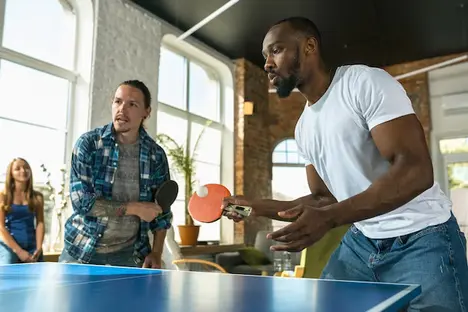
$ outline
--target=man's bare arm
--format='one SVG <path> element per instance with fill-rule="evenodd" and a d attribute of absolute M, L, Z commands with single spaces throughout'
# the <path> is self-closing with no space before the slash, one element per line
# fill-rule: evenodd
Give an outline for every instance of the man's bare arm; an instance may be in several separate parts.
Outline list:
<path fill-rule="evenodd" d="M 167 230 L 158 230 L 153 232 L 154 237 L 153 238 L 153 242 L 152 253 L 156 254 L 158 258 L 158 260 L 161 260 L 162 255 L 164 247 L 164 243 L 166 235 Z"/>
<path fill-rule="evenodd" d="M 121 202 L 117 201 L 101 199 L 96 199 L 92 209 L 88 212 L 87 216 L 103 217 L 107 217 L 122 216 L 127 214 L 128 203 Z"/>
<path fill-rule="evenodd" d="M 305 204 L 317 207 L 321 207 L 335 203 L 336 203 L 336 199 L 331 193 L 317 172 L 313 165 L 306 166 L 306 171 L 308 183 L 311 194 L 309 194 L 291 201 L 282 201 L 266 199 L 259 200 L 255 200 L 252 202 L 252 206 L 258 216 L 262 216 L 281 221 L 292 221 L 296 218 L 291 219 L 289 218 L 283 218 L 277 214 L 280 212 L 291 209 L 301 204 Z"/>
<path fill-rule="evenodd" d="M 309 188 L 311 193 L 310 197 L 316 202 L 317 207 L 321 207 L 325 204 L 329 204 L 337 202 L 336 198 L 332 194 L 327 187 L 322 179 L 317 172 L 313 165 L 308 165 L 306 168 L 307 177 Z"/>
<path fill-rule="evenodd" d="M 94 204 L 92 208 L 88 213 L 87 216 L 104 217 L 120 216 L 131 215 L 137 216 L 141 219 L 147 222 L 153 221 L 162 211 L 161 207 L 155 203 L 151 202 L 122 202 L 110 200 L 97 199 Z"/>
<path fill-rule="evenodd" d="M 330 221 L 335 227 L 363 220 L 387 213 L 401 206 L 410 201 L 433 185 L 433 167 L 422 127 L 415 114 L 410 114 L 379 125 L 371 130 L 371 134 L 381 154 L 391 165 L 388 172 L 372 183 L 367 190 L 348 199 L 332 205 L 327 208 Z"/>

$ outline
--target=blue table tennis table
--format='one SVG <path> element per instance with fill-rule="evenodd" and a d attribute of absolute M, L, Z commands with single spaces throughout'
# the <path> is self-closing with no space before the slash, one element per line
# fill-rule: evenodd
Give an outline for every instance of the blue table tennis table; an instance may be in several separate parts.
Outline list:
<path fill-rule="evenodd" d="M 58 263 L 36 263 L 0 266 L 0 311 L 7 312 L 37 311 L 44 312 L 78 312 L 109 311 L 113 312 L 128 311 L 132 312 L 149 311 L 167 312 L 216 311 L 235 312 L 252 311 L 256 312 L 325 311 L 398 311 L 421 293 L 420 286 L 414 285 L 384 284 L 275 277 L 271 277 L 176 271 Z"/>

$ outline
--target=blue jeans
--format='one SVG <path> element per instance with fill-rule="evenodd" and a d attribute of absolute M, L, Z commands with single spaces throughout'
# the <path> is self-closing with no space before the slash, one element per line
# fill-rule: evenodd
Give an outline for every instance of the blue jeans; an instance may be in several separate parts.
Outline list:
<path fill-rule="evenodd" d="M 0 243 L 0 265 L 7 264 L 11 264 L 22 263 L 21 261 L 12 249 L 8 247 L 5 243 L 1 242 Z M 35 251 L 35 247 L 31 247 L 33 248 L 25 249 L 32 255 Z M 37 262 L 42 262 L 43 260 L 43 255 L 41 254 L 38 259 Z"/>
<path fill-rule="evenodd" d="M 110 253 L 95 253 L 88 264 L 103 265 L 119 266 L 130 267 L 136 267 L 138 266 L 135 261 L 135 257 L 133 255 L 134 250 L 134 246 L 132 245 L 116 252 Z M 70 256 L 64 248 L 59 258 L 59 262 L 66 263 L 79 263 L 83 264 L 84 263 Z"/>
<path fill-rule="evenodd" d="M 466 239 L 459 227 L 456 219 L 453 215 L 448 221 L 440 225 L 432 226 L 411 234 L 394 238 L 384 239 L 370 239 L 365 236 L 353 225 L 348 230 L 337 249 L 332 255 L 322 274 L 321 278 L 328 279 L 395 283 L 420 284 L 422 289 L 422 294 L 411 302 L 407 309 L 411 311 L 433 311 L 437 312 L 454 311 L 467 311 L 468 299 L 468 272 Z"/>

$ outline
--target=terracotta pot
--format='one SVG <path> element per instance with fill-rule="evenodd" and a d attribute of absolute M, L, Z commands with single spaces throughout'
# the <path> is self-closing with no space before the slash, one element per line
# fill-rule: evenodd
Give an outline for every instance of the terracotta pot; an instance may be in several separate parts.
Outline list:
<path fill-rule="evenodd" d="M 196 225 L 178 225 L 179 234 L 181 240 L 180 245 L 189 246 L 193 246 L 197 245 L 199 230 L 200 226 Z"/>

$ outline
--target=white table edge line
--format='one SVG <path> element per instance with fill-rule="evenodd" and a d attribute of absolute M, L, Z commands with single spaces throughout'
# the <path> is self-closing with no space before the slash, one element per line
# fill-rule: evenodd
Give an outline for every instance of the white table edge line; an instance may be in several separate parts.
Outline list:
<path fill-rule="evenodd" d="M 75 266 L 91 267 L 106 268 L 116 268 L 124 270 L 137 270 L 147 272 L 153 272 L 157 273 L 163 271 L 167 271 L 167 269 L 156 269 L 137 267 L 124 266 L 112 265 L 91 264 L 89 263 L 77 263 L 57 262 L 41 262 L 37 263 L 26 263 L 29 264 L 50 265 L 50 264 L 54 265 Z"/>
<path fill-rule="evenodd" d="M 416 284 L 397 283 L 381 282 L 364 281 L 352 280 L 328 279 L 323 279 L 317 278 L 319 279 L 311 279 L 314 280 L 326 282 L 333 282 L 352 283 L 364 284 L 383 285 L 400 286 L 409 287 L 414 287 L 416 288 L 420 286 Z"/>
<path fill-rule="evenodd" d="M 64 287 L 80 285 L 87 284 L 94 284 L 98 283 L 111 282 L 123 280 L 135 279 L 142 278 L 146 278 L 152 275 L 140 275 L 138 276 L 133 276 L 125 277 L 114 279 L 110 279 L 94 281 L 80 282 L 62 282 L 55 284 L 48 285 L 48 286 L 53 287 Z M 32 287 L 34 288 L 29 288 L 25 289 L 0 292 L 0 295 L 7 294 L 26 292 L 32 291 L 36 291 L 41 287 Z"/>
<path fill-rule="evenodd" d="M 384 309 L 389 307 L 396 302 L 401 299 L 406 295 L 418 288 L 420 286 L 414 285 L 410 286 L 409 286 L 391 297 L 380 303 L 369 310 L 366 312 L 372 312 L 383 311 Z"/>

